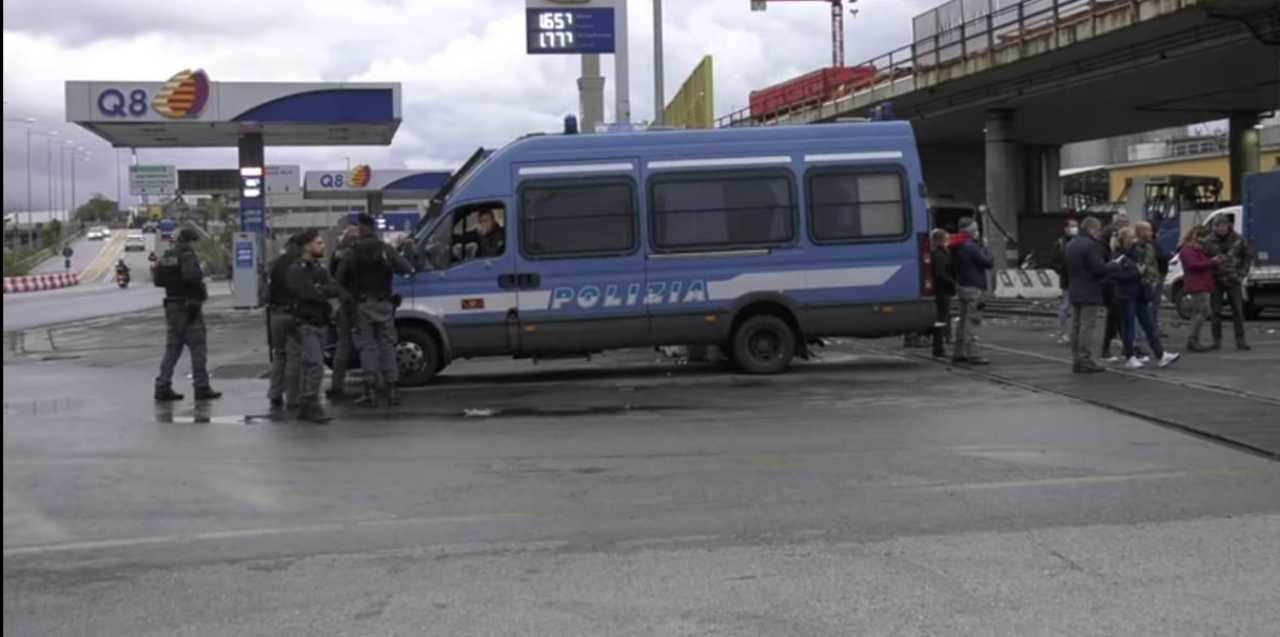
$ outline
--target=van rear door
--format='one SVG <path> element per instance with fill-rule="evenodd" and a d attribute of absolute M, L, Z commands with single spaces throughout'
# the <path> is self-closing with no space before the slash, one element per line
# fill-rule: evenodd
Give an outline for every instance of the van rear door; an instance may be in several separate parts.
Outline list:
<path fill-rule="evenodd" d="M 516 197 L 517 238 L 515 275 L 519 298 L 520 352 L 529 355 L 585 352 L 648 344 L 648 325 L 643 296 L 645 279 L 634 160 L 589 166 L 527 166 L 516 169 L 521 180 Z"/>

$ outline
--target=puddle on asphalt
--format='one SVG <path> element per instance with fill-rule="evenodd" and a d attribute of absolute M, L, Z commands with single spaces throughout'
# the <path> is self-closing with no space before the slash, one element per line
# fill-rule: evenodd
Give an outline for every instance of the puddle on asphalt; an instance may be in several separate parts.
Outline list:
<path fill-rule="evenodd" d="M 26 401 L 4 401 L 3 406 L 3 413 L 5 417 L 16 416 L 39 416 L 59 414 L 78 409 L 84 405 L 84 399 L 68 397 Z"/>

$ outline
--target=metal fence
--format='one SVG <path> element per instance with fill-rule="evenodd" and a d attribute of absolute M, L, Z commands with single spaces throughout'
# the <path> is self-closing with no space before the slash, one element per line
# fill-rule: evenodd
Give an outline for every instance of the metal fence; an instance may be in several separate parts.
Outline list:
<path fill-rule="evenodd" d="M 1056 44 L 1059 30 L 1115 12 L 1128 11 L 1137 14 L 1139 0 L 953 0 L 913 18 L 913 42 L 854 66 L 870 65 L 877 70 L 871 81 L 839 88 L 828 98 L 828 102 L 848 96 L 881 91 L 887 88 L 914 90 L 922 87 L 919 78 L 923 72 L 1009 47 L 1021 46 L 1026 40 L 1052 34 Z M 749 107 L 718 118 L 717 127 L 768 124 L 796 113 L 814 108 L 814 104 L 802 104 L 790 110 L 772 113 L 764 120 L 752 118 Z"/>

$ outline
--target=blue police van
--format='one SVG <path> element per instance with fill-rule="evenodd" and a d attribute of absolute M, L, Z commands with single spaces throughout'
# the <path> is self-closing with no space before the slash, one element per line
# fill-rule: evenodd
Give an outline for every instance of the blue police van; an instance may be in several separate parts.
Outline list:
<path fill-rule="evenodd" d="M 922 331 L 933 323 L 932 282 L 928 265 L 928 225 L 921 170 L 912 130 L 905 121 L 799 126 L 527 137 L 468 162 L 437 197 L 434 213 L 411 237 L 418 274 L 395 283 L 402 302 L 397 314 L 403 384 L 423 385 L 452 360 L 479 356 L 560 357 L 620 348 L 671 345 L 720 345 L 742 372 L 761 374 L 781 372 L 818 337 L 876 337 Z"/>

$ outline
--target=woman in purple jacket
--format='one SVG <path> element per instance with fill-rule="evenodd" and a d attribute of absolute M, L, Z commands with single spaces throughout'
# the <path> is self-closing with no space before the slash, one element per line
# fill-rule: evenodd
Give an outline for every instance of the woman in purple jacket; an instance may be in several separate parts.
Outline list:
<path fill-rule="evenodd" d="M 1203 243 L 1208 234 L 1206 226 L 1197 225 L 1190 228 L 1179 245 L 1178 255 L 1181 262 L 1184 274 L 1183 282 L 1184 290 L 1188 297 L 1193 316 L 1187 349 L 1193 352 L 1203 352 L 1209 349 L 1200 343 L 1200 332 L 1210 313 L 1210 295 L 1215 287 L 1215 271 L 1219 257 L 1210 257 Z"/>

